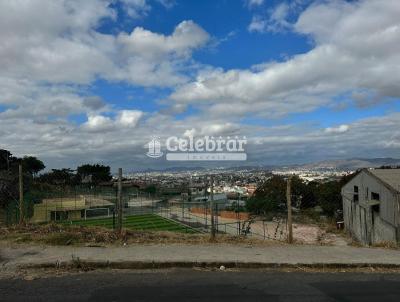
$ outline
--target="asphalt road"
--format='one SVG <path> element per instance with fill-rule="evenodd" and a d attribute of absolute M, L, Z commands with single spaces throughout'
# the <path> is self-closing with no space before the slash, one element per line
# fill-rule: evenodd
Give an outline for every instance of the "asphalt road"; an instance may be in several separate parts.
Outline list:
<path fill-rule="evenodd" d="M 106 271 L 37 279 L 30 281 L 19 279 L 0 280 L 0 301 L 7 301 L 152 301 L 230 301 L 318 301 L 400 301 L 400 274 L 329 273 L 293 273 L 250 271 L 239 272 L 217 271 L 198 271 L 188 270 L 150 271 Z"/>

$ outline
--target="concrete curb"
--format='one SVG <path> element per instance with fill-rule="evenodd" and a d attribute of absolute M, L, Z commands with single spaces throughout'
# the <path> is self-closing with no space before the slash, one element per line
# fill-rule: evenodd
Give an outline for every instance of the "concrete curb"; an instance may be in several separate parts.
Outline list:
<path fill-rule="evenodd" d="M 187 262 L 183 261 L 165 262 L 153 262 L 131 261 L 116 262 L 108 261 L 89 261 L 77 259 L 71 261 L 51 263 L 53 262 L 36 264 L 22 265 L 17 266 L 22 269 L 59 268 L 70 269 L 74 268 L 88 270 L 103 269 L 107 268 L 112 269 L 156 269 L 179 268 L 219 268 L 223 266 L 228 269 L 297 269 L 301 268 L 318 269 L 359 269 L 366 268 L 389 269 L 400 269 L 400 264 L 374 263 L 353 263 L 349 264 L 341 263 L 295 263 L 269 263 L 247 262 Z"/>

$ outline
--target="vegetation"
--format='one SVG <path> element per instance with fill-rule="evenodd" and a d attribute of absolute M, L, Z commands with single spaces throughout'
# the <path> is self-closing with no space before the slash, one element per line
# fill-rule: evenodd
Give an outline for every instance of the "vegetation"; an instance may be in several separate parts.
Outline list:
<path fill-rule="evenodd" d="M 100 184 L 102 182 L 107 182 L 111 180 L 112 178 L 109 166 L 106 166 L 98 164 L 93 165 L 89 164 L 84 164 L 86 165 L 79 166 L 77 169 L 77 175 L 76 175 L 79 181 L 96 185 Z"/>
<path fill-rule="evenodd" d="M 39 177 L 38 181 L 42 183 L 46 183 L 52 185 L 72 186 L 77 184 L 77 181 L 76 176 L 73 170 L 68 168 L 64 168 L 62 169 L 53 169 L 49 172 L 43 174 Z"/>
<path fill-rule="evenodd" d="M 314 182 L 307 183 L 295 175 L 292 179 L 291 195 L 293 206 L 301 210 L 309 209 L 319 205 L 327 216 L 334 216 L 336 212 L 342 208 L 341 188 L 353 175 L 343 177 L 339 180 L 330 181 L 322 183 Z M 267 212 L 286 210 L 286 178 L 274 175 L 260 186 L 258 187 L 253 196 L 246 202 L 246 208 L 251 212 L 258 214 L 266 214 Z"/>
<path fill-rule="evenodd" d="M 37 174 L 38 173 L 44 169 L 45 169 L 45 166 L 43 162 L 35 157 L 31 156 L 26 156 L 22 158 L 22 162 L 23 170 L 24 171 L 32 175 L 32 176 L 36 176 Z"/>
<path fill-rule="evenodd" d="M 19 192 L 18 185 L 19 179 L 18 168 L 20 163 L 22 163 L 24 174 L 24 192 L 28 191 L 32 181 L 33 176 L 45 168 L 43 162 L 32 156 L 22 158 L 22 159 L 13 156 L 10 151 L 1 149 L 0 152 L 0 207 L 4 207 L 8 205 L 11 201 L 15 202 L 18 198 Z"/>

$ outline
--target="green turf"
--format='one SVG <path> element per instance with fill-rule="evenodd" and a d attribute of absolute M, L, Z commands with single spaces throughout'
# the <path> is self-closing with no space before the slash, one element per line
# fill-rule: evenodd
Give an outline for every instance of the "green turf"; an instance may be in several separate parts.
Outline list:
<path fill-rule="evenodd" d="M 144 215 L 139 215 L 127 216 L 123 218 L 123 227 L 129 229 L 143 230 L 156 231 L 169 231 L 191 233 L 195 233 L 196 231 L 183 225 L 178 223 L 154 214 L 146 214 Z M 88 226 L 101 226 L 109 228 L 113 228 L 113 222 L 112 218 L 101 218 L 99 219 L 93 219 L 63 222 L 65 224 L 79 225 Z"/>

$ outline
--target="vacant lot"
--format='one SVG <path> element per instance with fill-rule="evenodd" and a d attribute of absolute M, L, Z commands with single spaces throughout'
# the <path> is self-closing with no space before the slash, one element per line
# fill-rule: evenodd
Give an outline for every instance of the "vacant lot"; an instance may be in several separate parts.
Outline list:
<path fill-rule="evenodd" d="M 129 229 L 138 230 L 161 231 L 168 231 L 190 233 L 194 233 L 197 231 L 178 223 L 170 220 L 159 216 L 154 214 L 148 214 L 144 215 L 140 215 L 128 216 L 123 218 L 123 227 Z M 100 218 L 100 219 L 78 220 L 80 221 L 65 222 L 65 224 L 79 225 L 86 226 L 99 226 L 109 228 L 113 228 L 114 223 L 112 218 Z"/>

